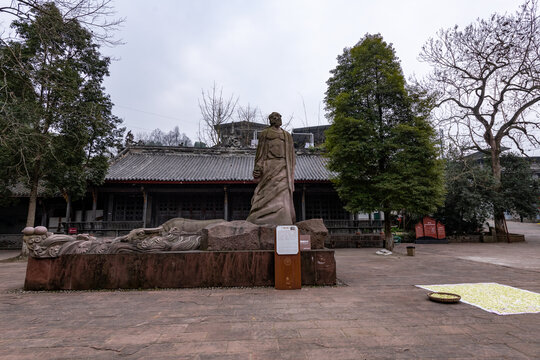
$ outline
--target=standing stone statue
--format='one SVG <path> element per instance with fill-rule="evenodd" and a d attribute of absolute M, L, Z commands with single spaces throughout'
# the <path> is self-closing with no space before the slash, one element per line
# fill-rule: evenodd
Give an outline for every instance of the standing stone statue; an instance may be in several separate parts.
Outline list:
<path fill-rule="evenodd" d="M 287 225 L 294 224 L 296 219 L 293 201 L 295 157 L 294 146 L 291 134 L 281 128 L 282 123 L 281 114 L 274 112 L 269 115 L 270 126 L 261 132 L 256 153 L 253 175 L 258 184 L 255 190 L 251 203 L 251 209 L 247 221 L 257 224 L 264 224 Z"/>

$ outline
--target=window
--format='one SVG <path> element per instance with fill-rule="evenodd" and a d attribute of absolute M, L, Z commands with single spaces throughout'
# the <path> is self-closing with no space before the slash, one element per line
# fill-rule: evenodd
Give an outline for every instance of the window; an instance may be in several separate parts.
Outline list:
<path fill-rule="evenodd" d="M 142 194 L 135 194 L 131 195 L 115 195 L 114 216 L 114 221 L 142 221 L 143 211 L 143 198 Z"/>

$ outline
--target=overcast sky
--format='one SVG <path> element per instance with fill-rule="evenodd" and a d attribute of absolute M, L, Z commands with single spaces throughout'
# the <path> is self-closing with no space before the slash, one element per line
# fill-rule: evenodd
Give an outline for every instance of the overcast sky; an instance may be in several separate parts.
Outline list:
<path fill-rule="evenodd" d="M 115 6 L 118 16 L 127 18 L 118 35 L 126 44 L 111 48 L 102 48 L 103 53 L 118 59 L 111 64 L 110 76 L 104 84 L 115 105 L 114 113 L 123 119 L 126 127 L 136 133 L 157 128 L 168 131 L 177 125 L 195 142 L 201 117 L 198 105 L 202 90 L 210 89 L 215 81 L 226 97 L 233 95 L 239 98 L 239 105 L 257 106 L 264 115 L 277 110 L 285 119 L 294 116 L 292 127 L 325 124 L 323 99 L 330 70 L 336 66 L 336 57 L 347 47 L 353 46 L 367 33 L 380 33 L 387 43 L 392 43 L 407 78 L 414 74 L 420 76 L 428 71 L 428 67 L 417 59 L 422 45 L 440 29 L 458 25 L 462 27 L 472 22 L 478 17 L 487 18 L 493 13 L 515 12 L 523 0 L 453 0 L 449 1 L 413 0 L 342 1 L 338 0 L 239 1 L 231 0 L 202 1 L 192 0 L 115 0 Z"/>

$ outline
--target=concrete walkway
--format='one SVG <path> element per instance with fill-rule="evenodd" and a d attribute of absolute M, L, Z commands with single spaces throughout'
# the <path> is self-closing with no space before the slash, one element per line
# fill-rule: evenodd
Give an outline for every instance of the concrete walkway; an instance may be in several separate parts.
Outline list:
<path fill-rule="evenodd" d="M 340 249 L 336 251 L 338 277 L 345 285 L 333 287 L 308 287 L 295 291 L 279 291 L 269 288 L 191 289 L 142 291 L 25 292 L 21 290 L 25 274 L 25 262 L 0 262 L 0 359 L 343 359 L 540 359 L 540 314 L 499 316 L 463 303 L 452 305 L 437 304 L 427 300 L 426 291 L 413 285 L 473 282 L 496 282 L 540 293 L 540 225 L 529 223 L 530 229 L 526 243 L 500 244 L 478 244 L 416 245 L 416 257 L 405 256 L 405 244 L 399 244 L 391 256 L 375 255 L 376 249 Z"/>
<path fill-rule="evenodd" d="M 11 259 L 19 255 L 22 252 L 19 250 L 0 250 L 0 261 L 2 260 Z"/>

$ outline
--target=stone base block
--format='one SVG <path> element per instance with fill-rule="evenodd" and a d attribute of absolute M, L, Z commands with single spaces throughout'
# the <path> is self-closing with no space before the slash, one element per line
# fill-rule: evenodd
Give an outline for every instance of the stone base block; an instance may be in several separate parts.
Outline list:
<path fill-rule="evenodd" d="M 478 243 L 482 241 L 482 235 L 456 235 L 454 236 L 448 236 L 448 239 L 449 243 Z"/>
<path fill-rule="evenodd" d="M 22 247 L 22 234 L 0 234 L 0 250 L 20 250 Z"/>
<path fill-rule="evenodd" d="M 298 227 L 300 234 L 305 235 L 310 235 L 311 239 L 311 249 L 323 249 L 328 238 L 328 230 L 324 224 L 323 219 L 310 219 L 308 220 L 301 221 L 294 224 Z"/>
<path fill-rule="evenodd" d="M 445 239 L 438 239 L 427 237 L 422 237 L 415 240 L 416 245 L 417 244 L 449 244 L 448 239 L 444 238 Z"/>
<path fill-rule="evenodd" d="M 329 236 L 329 240 L 326 246 L 330 248 L 360 248 L 383 247 L 384 243 L 384 238 L 379 234 L 332 234 Z"/>
<path fill-rule="evenodd" d="M 274 286 L 274 251 L 264 250 L 254 251 L 196 251 L 138 254 L 71 254 L 58 257 L 41 259 L 29 258 L 24 288 L 28 290 L 65 290 L 179 288 L 206 287 L 263 286 Z M 334 285 L 336 281 L 336 266 L 333 249 L 301 251 L 302 285 Z"/>
<path fill-rule="evenodd" d="M 508 235 L 506 234 L 501 234 L 495 235 L 497 236 L 487 234 L 483 235 L 482 240 L 482 242 L 488 243 L 493 242 L 511 242 L 509 243 L 518 242 L 524 242 L 526 237 L 522 234 L 515 234 L 509 233 Z"/>

